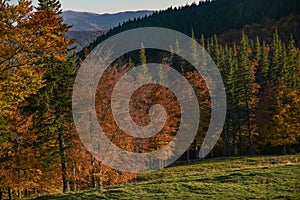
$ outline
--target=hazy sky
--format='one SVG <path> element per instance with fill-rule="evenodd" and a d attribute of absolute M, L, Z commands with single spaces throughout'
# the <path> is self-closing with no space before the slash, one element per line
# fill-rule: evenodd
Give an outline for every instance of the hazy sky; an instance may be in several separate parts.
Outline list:
<path fill-rule="evenodd" d="M 83 11 L 99 13 L 114 13 L 123 11 L 138 10 L 158 10 L 167 8 L 171 6 L 177 6 L 189 4 L 196 2 L 198 3 L 199 0 L 195 1 L 196 0 L 60 0 L 64 10 L 68 10 Z M 33 0 L 33 3 L 36 5 L 37 0 Z M 13 0 L 10 2 L 17 2 L 17 0 Z"/>

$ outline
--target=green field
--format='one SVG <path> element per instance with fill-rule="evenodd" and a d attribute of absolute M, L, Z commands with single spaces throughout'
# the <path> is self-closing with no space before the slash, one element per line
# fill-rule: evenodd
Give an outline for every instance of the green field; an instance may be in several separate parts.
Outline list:
<path fill-rule="evenodd" d="M 249 157 L 226 158 L 203 161 L 171 167 L 164 169 L 139 175 L 138 179 L 133 183 L 108 187 L 98 190 L 89 190 L 73 193 L 50 195 L 36 198 L 40 200 L 57 199 L 300 199 L 300 154 L 296 155 L 282 156 Z"/>

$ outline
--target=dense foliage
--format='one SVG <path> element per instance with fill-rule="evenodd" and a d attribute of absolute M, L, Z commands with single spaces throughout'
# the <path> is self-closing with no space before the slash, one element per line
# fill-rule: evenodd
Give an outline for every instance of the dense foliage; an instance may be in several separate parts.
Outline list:
<path fill-rule="evenodd" d="M 201 1 L 197 4 L 195 3 L 181 7 L 171 7 L 165 10 L 155 12 L 151 15 L 141 18 L 130 20 L 112 29 L 106 34 L 97 38 L 95 42 L 91 44 L 79 53 L 80 61 L 85 58 L 86 54 L 107 38 L 123 31 L 140 27 L 160 27 L 173 29 L 188 35 L 191 35 L 191 30 L 194 29 L 195 36 L 199 39 L 202 34 L 207 38 L 212 36 L 215 34 L 220 34 L 230 29 L 240 29 L 248 24 L 260 23 L 265 18 L 278 20 L 282 17 L 294 14 L 299 14 L 300 6 L 300 2 L 296 0 L 291 0 L 287 1 L 283 0 L 276 0 L 272 1 L 268 0 L 218 0 L 212 1 L 209 0 L 205 1 Z M 289 31 L 298 39 L 299 34 L 297 30 L 293 28 Z"/>
<path fill-rule="evenodd" d="M 34 10 L 30 1 L 20 0 L 15 6 L 4 0 L 0 0 L 0 7 L 0 131 L 0 199 L 4 196 L 10 199 L 16 196 L 35 196 L 42 193 L 49 193 L 61 188 L 64 192 L 94 187 L 124 183 L 134 179 L 137 175 L 118 171 L 111 169 L 95 159 L 85 148 L 76 133 L 72 118 L 71 106 L 72 88 L 76 71 L 75 65 L 81 62 L 95 46 L 109 36 L 135 27 L 152 26 L 171 28 L 190 35 L 208 51 L 220 70 L 226 89 L 228 107 L 226 121 L 221 137 L 209 157 L 239 155 L 268 154 L 283 154 L 299 152 L 300 128 L 300 52 L 296 45 L 299 39 L 294 28 L 287 30 L 289 39 L 282 40 L 280 31 L 274 31 L 271 36 L 248 37 L 247 33 L 254 27 L 253 23 L 261 23 L 265 17 L 276 21 L 280 18 L 299 14 L 299 0 L 274 0 L 270 5 L 268 0 L 222 0 L 202 2 L 179 8 L 170 8 L 147 17 L 130 21 L 113 29 L 86 48 L 74 58 L 70 56 L 72 50 L 70 46 L 73 41 L 66 39 L 66 33 L 70 27 L 62 22 L 61 14 L 61 6 L 58 0 L 40 0 L 38 7 Z M 125 73 L 136 65 L 156 62 L 171 66 L 183 74 L 193 87 L 198 98 L 201 115 L 198 134 L 192 146 L 181 159 L 196 158 L 209 124 L 211 107 L 208 88 L 198 72 L 187 62 L 176 55 L 146 49 L 141 43 L 141 49 L 126 56 L 106 70 L 97 87 L 96 100 L 97 117 L 107 136 L 116 145 L 130 152 L 151 152 L 164 146 L 172 140 L 180 122 L 180 106 L 174 94 L 166 88 L 154 85 L 146 85 L 135 92 L 130 102 L 131 117 L 136 124 L 143 126 L 147 125 L 150 119 L 147 112 L 152 105 L 160 103 L 167 109 L 168 117 L 165 126 L 157 135 L 143 140 L 135 138 L 123 133 L 118 127 L 112 115 L 110 100 L 115 84 Z M 233 28 L 240 29 L 244 27 L 247 32 L 239 31 L 237 36 L 227 45 L 221 33 Z M 178 41 L 174 47 L 176 53 L 180 50 L 181 45 Z M 92 133 L 93 126 L 87 125 L 87 133 Z M 134 78 L 143 78 L 148 77 L 146 67 L 143 76 Z M 131 88 L 134 81 L 129 81 L 126 86 Z M 162 168 L 165 158 L 161 158 Z M 164 74 L 158 74 L 163 79 Z M 174 152 L 167 152 L 170 156 Z"/>

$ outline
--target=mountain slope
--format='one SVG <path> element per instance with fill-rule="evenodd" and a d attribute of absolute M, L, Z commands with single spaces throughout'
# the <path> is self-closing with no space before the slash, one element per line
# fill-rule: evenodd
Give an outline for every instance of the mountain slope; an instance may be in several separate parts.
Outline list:
<path fill-rule="evenodd" d="M 76 50 L 77 52 L 94 41 L 98 37 L 112 28 L 130 19 L 135 19 L 140 18 L 153 13 L 153 11 L 149 11 L 145 10 L 146 11 L 131 11 L 123 12 L 112 14 L 99 14 L 84 12 L 68 11 L 64 11 L 63 14 L 64 23 L 74 26 L 67 32 L 67 37 L 70 39 L 75 39 L 75 43 L 74 46 L 77 46 Z"/>
<path fill-rule="evenodd" d="M 268 18 L 274 20 L 279 20 L 280 18 L 288 16 L 292 14 L 300 14 L 300 1 L 296 0 L 284 1 L 286 0 L 276 0 L 272 1 L 268 0 L 217 0 L 215 1 L 204 1 L 183 7 L 179 8 L 170 8 L 163 11 L 155 12 L 151 15 L 138 20 L 131 20 L 113 29 L 103 36 L 100 36 L 94 43 L 89 46 L 79 54 L 80 60 L 85 59 L 86 55 L 85 54 L 89 52 L 105 39 L 120 32 L 131 29 L 141 27 L 161 27 L 173 29 L 191 36 L 192 29 L 194 30 L 196 38 L 200 38 L 202 34 L 206 37 L 210 37 L 216 34 L 220 34 L 231 29 L 240 29 L 248 24 L 261 23 L 263 19 Z"/>
<path fill-rule="evenodd" d="M 114 14 L 98 14 L 85 12 L 65 11 L 63 13 L 64 23 L 73 25 L 73 26 L 70 31 L 101 31 L 108 30 L 118 25 L 118 24 L 128 20 L 131 19 L 143 17 L 147 15 L 149 15 L 154 11 L 148 11 L 144 10 L 146 11 L 134 11 L 122 12 Z"/>
<path fill-rule="evenodd" d="M 75 31 L 69 30 L 66 35 L 68 39 L 74 39 L 75 41 L 74 45 L 72 46 L 76 46 L 76 52 L 80 51 L 82 49 L 86 46 L 93 42 L 94 42 L 95 39 L 105 33 L 107 32 L 105 31 Z"/>

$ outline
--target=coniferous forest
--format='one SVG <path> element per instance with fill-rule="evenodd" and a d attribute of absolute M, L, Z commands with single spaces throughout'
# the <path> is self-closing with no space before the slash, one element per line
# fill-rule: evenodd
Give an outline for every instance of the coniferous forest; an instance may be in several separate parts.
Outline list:
<path fill-rule="evenodd" d="M 66 38 L 66 34 L 72 25 L 64 24 L 61 15 L 62 10 L 59 0 L 39 0 L 36 8 L 27 0 L 19 0 L 17 4 L 12 4 L 6 0 L 0 0 L 0 119 L 0 200 L 36 196 L 47 193 L 75 191 L 90 188 L 101 188 L 105 186 L 125 183 L 137 180 L 138 174 L 117 171 L 106 166 L 91 155 L 84 147 L 75 129 L 72 114 L 72 91 L 77 71 L 81 63 L 96 46 L 107 38 L 123 31 L 141 27 L 162 27 L 176 30 L 190 36 L 205 48 L 216 64 L 222 76 L 226 90 L 227 104 L 227 114 L 223 130 L 217 144 L 205 159 L 220 157 L 289 154 L 296 154 L 300 152 L 300 15 L 300 2 L 296 0 L 225 0 L 203 1 L 182 7 L 171 7 L 140 19 L 129 20 L 110 30 L 80 52 L 74 55 L 74 49 L 70 48 L 75 41 Z M 198 160 L 198 153 L 209 125 L 211 110 L 208 89 L 201 75 L 186 61 L 175 55 L 165 52 L 156 52 L 141 46 L 141 50 L 125 55 L 106 70 L 97 87 L 96 102 L 97 116 L 108 138 L 122 149 L 133 152 L 149 152 L 157 150 L 170 142 L 176 133 L 180 119 L 180 106 L 173 94 L 166 88 L 150 85 L 141 88 L 134 93 L 137 99 L 130 102 L 132 120 L 141 125 L 147 125 L 150 119 L 147 115 L 147 111 L 151 105 L 161 103 L 170 115 L 163 129 L 155 136 L 143 140 L 134 138 L 123 133 L 117 126 L 110 108 L 110 100 L 114 86 L 123 74 L 135 66 L 150 61 L 171 66 L 183 75 L 193 87 L 199 101 L 201 117 L 197 135 L 189 149 L 177 162 L 184 162 Z M 173 48 L 178 52 L 183 44 L 177 43 Z"/>

